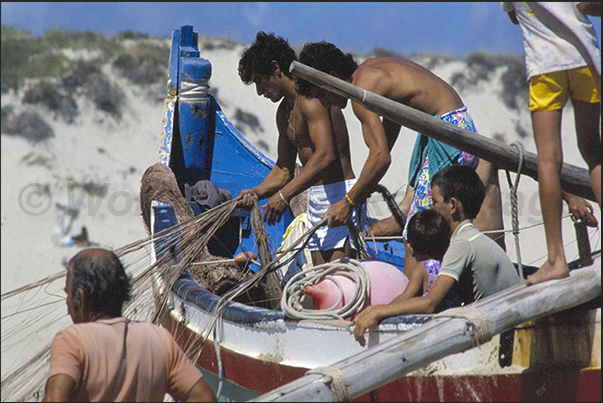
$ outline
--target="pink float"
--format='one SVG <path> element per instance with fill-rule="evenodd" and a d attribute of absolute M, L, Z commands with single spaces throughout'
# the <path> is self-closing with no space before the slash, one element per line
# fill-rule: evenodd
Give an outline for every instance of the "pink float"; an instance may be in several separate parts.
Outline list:
<path fill-rule="evenodd" d="M 360 261 L 368 272 L 370 281 L 370 293 L 367 305 L 387 304 L 403 292 L 408 284 L 409 280 L 398 268 L 391 264 L 385 262 L 374 260 L 364 260 Z M 341 285 L 343 292 L 343 297 L 340 303 L 336 305 L 338 299 L 340 295 L 339 289 L 335 282 L 327 278 L 314 285 L 306 287 L 306 292 L 312 297 L 314 304 L 313 309 L 317 310 L 330 309 L 338 309 L 344 306 L 354 294 L 355 284 L 351 279 L 343 275 L 332 275 Z M 345 320 L 353 320 L 352 316 Z"/>

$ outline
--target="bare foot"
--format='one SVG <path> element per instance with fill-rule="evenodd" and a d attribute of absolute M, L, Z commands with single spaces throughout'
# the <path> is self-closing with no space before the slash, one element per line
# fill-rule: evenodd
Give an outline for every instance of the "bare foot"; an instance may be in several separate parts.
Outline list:
<path fill-rule="evenodd" d="M 569 271 L 566 261 L 558 265 L 554 265 L 547 261 L 533 274 L 527 277 L 525 281 L 525 285 L 532 285 L 546 281 L 554 279 L 559 279 L 564 278 L 569 276 Z"/>

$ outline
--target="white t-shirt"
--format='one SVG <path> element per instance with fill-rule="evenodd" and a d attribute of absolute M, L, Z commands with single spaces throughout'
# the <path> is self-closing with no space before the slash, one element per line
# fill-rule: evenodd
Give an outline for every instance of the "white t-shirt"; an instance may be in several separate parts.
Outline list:
<path fill-rule="evenodd" d="M 524 38 L 525 56 L 528 79 L 533 76 L 590 65 L 594 65 L 600 76 L 601 72 L 601 54 L 595 30 L 588 18 L 577 9 L 578 2 L 501 2 L 502 11 L 508 12 L 515 10 Z"/>

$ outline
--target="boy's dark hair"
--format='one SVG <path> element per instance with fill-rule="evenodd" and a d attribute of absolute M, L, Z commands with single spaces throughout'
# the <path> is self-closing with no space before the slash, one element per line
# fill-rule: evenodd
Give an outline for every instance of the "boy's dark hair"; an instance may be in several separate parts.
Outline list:
<path fill-rule="evenodd" d="M 345 54 L 333 44 L 324 41 L 312 43 L 306 43 L 299 55 L 299 62 L 313 68 L 328 74 L 334 74 L 339 78 L 346 81 L 351 81 L 352 75 L 359 66 L 351 54 Z M 296 81 L 296 89 L 299 94 L 310 98 L 310 92 L 315 86 L 308 81 L 298 78 Z"/>
<path fill-rule="evenodd" d="M 409 221 L 407 228 L 407 241 L 412 246 L 414 254 L 426 256 L 431 259 L 442 260 L 443 257 L 449 245 L 451 236 L 449 224 L 441 214 L 434 210 L 430 209 L 420 211 L 413 215 Z"/>
<path fill-rule="evenodd" d="M 73 302 L 76 307 L 80 302 L 78 290 L 82 289 L 86 298 L 94 312 L 106 314 L 112 317 L 117 317 L 121 316 L 123 304 L 130 300 L 131 282 L 120 260 L 114 252 L 106 250 L 99 251 L 83 250 L 70 259 L 68 265 L 71 269 L 71 278 L 70 283 L 73 295 Z"/>
<path fill-rule="evenodd" d="M 255 42 L 248 48 L 244 52 L 239 62 L 238 71 L 240 77 L 244 84 L 248 85 L 252 83 L 254 76 L 258 75 L 263 76 L 272 76 L 274 73 L 274 68 L 271 63 L 274 59 L 279 64 L 282 72 L 289 78 L 293 78 L 289 71 L 290 66 L 293 61 L 297 59 L 295 52 L 290 46 L 286 40 L 281 37 L 276 37 L 273 33 L 267 34 L 261 30 L 256 36 Z"/>
<path fill-rule="evenodd" d="M 459 201 L 462 205 L 466 218 L 470 219 L 474 219 L 478 214 L 485 196 L 485 188 L 480 178 L 473 168 L 461 165 L 452 165 L 439 170 L 433 177 L 431 183 L 432 188 L 437 185 L 445 202 L 447 202 L 453 197 Z"/>

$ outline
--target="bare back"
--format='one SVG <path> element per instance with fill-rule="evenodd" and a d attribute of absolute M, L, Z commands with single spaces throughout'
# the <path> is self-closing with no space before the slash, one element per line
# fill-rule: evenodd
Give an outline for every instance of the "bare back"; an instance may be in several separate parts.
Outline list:
<path fill-rule="evenodd" d="M 352 77 L 353 84 L 431 115 L 441 115 L 463 107 L 463 101 L 457 92 L 445 81 L 427 69 L 414 62 L 397 58 L 371 58 L 362 63 L 354 73 Z"/>

